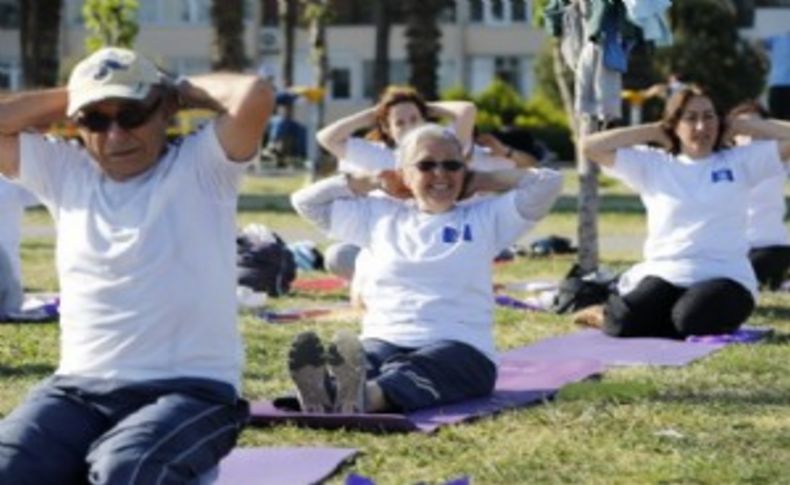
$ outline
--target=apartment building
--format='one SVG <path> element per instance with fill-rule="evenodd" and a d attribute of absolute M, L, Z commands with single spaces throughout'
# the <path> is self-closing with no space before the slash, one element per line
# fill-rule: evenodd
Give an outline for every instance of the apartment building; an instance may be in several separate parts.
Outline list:
<path fill-rule="evenodd" d="M 482 90 L 497 76 L 512 84 L 523 96 L 529 96 L 535 88 L 533 69 L 536 58 L 547 41 L 543 29 L 535 28 L 531 16 L 533 0 L 457 0 L 439 16 L 442 49 L 438 69 L 440 88 L 461 85 L 473 93 Z M 333 0 L 334 20 L 327 30 L 330 81 L 327 92 L 327 119 L 331 120 L 370 105 L 373 94 L 373 72 L 375 37 L 370 0 Z M 140 0 L 138 49 L 168 69 L 181 74 L 190 74 L 209 70 L 213 31 L 210 20 L 210 0 Z M 276 73 L 284 45 L 277 22 L 277 0 L 246 0 L 243 39 L 253 69 L 265 66 Z M 0 0 L 0 89 L 19 89 L 21 80 L 18 31 L 18 0 Z M 60 47 L 62 63 L 67 68 L 84 54 L 83 42 L 85 35 L 81 14 L 83 0 L 64 0 Z M 746 37 L 758 38 L 788 30 L 790 11 L 784 1 L 766 0 L 758 3 L 752 26 L 743 30 Z M 390 77 L 392 83 L 406 83 L 408 78 L 405 29 L 402 19 L 395 16 L 390 37 Z M 296 32 L 294 72 L 295 84 L 308 86 L 314 85 L 307 30 L 300 28 Z M 299 109 L 299 118 L 305 117 L 304 109 Z"/>
<path fill-rule="evenodd" d="M 460 84 L 475 92 L 485 88 L 496 75 L 505 79 L 526 96 L 534 90 L 533 63 L 545 40 L 542 30 L 532 27 L 531 0 L 462 0 L 442 13 L 440 20 L 442 50 L 440 55 L 439 82 L 442 88 Z M 335 21 L 327 29 L 330 81 L 327 92 L 327 117 L 333 119 L 369 105 L 373 94 L 373 71 L 375 36 L 369 0 L 336 1 Z M 209 11 L 211 0 L 140 0 L 140 28 L 136 48 L 169 69 L 182 75 L 209 70 L 212 30 Z M 265 65 L 276 71 L 280 63 L 283 44 L 277 21 L 277 0 L 247 0 L 245 6 L 244 43 L 253 68 Z M 0 0 L 0 89 L 20 89 L 21 77 L 18 32 L 18 8 L 16 0 Z M 61 30 L 61 59 L 66 68 L 83 56 L 85 31 L 81 16 L 83 0 L 65 0 Z M 391 82 L 407 83 L 406 41 L 402 19 L 394 18 L 390 39 Z M 301 27 L 296 33 L 294 79 L 296 84 L 310 86 L 313 82 L 308 35 Z"/>

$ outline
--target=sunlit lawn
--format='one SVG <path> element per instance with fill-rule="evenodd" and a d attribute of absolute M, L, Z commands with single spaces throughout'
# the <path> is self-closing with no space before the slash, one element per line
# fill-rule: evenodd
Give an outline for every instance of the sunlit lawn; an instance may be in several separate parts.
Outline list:
<path fill-rule="evenodd" d="M 331 482 L 338 483 L 351 471 L 376 478 L 377 483 L 438 483 L 462 475 L 472 476 L 475 483 L 790 483 L 790 294 L 766 294 L 751 323 L 775 327 L 776 335 L 761 345 L 732 347 L 681 369 L 637 368 L 607 372 L 602 380 L 569 386 L 551 403 L 441 430 L 437 435 L 374 435 L 355 432 L 319 431 L 284 427 L 273 429 L 249 429 L 242 435 L 242 445 L 326 445 L 358 448 L 363 452 L 354 465 L 341 471 Z M 31 386 L 53 370 L 57 360 L 57 325 L 4 325 L 0 327 L 0 413 L 7 414 Z M 275 326 L 245 315 L 241 320 L 247 351 L 244 391 L 250 399 L 268 397 L 289 391 L 284 364 L 287 345 L 296 333 L 310 328 L 327 337 L 340 328 L 356 326 L 354 322 L 316 323 L 308 322 Z M 290 211 L 286 194 L 301 185 L 305 179 L 291 176 L 247 180 L 240 205 L 239 224 L 264 223 L 285 235 L 315 238 L 319 235 Z M 567 317 L 499 309 L 496 314 L 496 338 L 502 350 L 574 329 Z M 644 223 L 637 198 L 619 186 L 606 184 L 599 230 L 603 241 L 639 241 Z M 56 291 L 57 287 L 52 267 L 53 245 L 50 237 L 25 240 L 23 252 L 26 285 L 32 289 Z M 572 263 L 572 256 L 547 259 L 523 259 L 496 268 L 498 281 L 544 278 L 559 279 Z M 538 235 L 559 234 L 575 239 L 574 182 L 571 174 L 566 193 L 554 212 L 534 231 Z M 603 245 L 601 250 L 604 264 L 620 269 L 640 257 L 638 244 L 621 244 L 614 250 Z M 290 307 L 342 300 L 341 292 L 319 298 L 296 294 L 275 302 L 277 307 Z M 34 212 L 26 218 L 26 224 L 49 225 L 44 212 Z"/>

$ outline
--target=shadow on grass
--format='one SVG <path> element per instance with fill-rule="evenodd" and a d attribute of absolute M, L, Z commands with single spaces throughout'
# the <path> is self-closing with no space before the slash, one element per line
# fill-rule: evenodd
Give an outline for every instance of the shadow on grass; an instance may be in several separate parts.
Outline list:
<path fill-rule="evenodd" d="M 780 389 L 773 390 L 767 389 L 765 390 L 744 392 L 740 393 L 736 391 L 725 390 L 719 391 L 686 392 L 678 393 L 669 393 L 654 397 L 653 400 L 659 402 L 690 404 L 697 404 L 705 406 L 713 403 L 717 404 L 732 405 L 777 405 L 786 406 L 790 405 L 790 395 Z"/>
<path fill-rule="evenodd" d="M 295 213 L 291 205 L 288 194 L 243 194 L 239 197 L 238 206 L 238 212 L 258 212 L 265 211 L 289 213 Z"/>
<path fill-rule="evenodd" d="M 775 333 L 770 336 L 765 340 L 764 345 L 786 345 L 790 344 L 790 333 Z"/>
<path fill-rule="evenodd" d="M 790 321 L 790 307 L 781 305 L 771 305 L 759 304 L 755 310 L 755 314 L 764 317 L 768 317 L 779 320 L 784 321 Z"/>
<path fill-rule="evenodd" d="M 615 195 L 601 195 L 599 201 L 599 213 L 643 214 L 645 213 L 644 207 L 637 195 L 627 195 L 617 194 Z M 551 212 L 560 213 L 578 213 L 578 198 L 574 195 L 563 195 L 558 199 Z"/>
<path fill-rule="evenodd" d="M 54 366 L 47 364 L 26 364 L 18 366 L 12 366 L 0 365 L 0 378 L 15 377 L 23 377 L 40 376 L 42 377 L 53 373 L 55 369 Z"/>

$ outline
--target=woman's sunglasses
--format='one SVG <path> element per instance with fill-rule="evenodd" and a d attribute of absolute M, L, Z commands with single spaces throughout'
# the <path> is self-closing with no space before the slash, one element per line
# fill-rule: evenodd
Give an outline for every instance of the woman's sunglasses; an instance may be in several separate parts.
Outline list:
<path fill-rule="evenodd" d="M 445 171 L 450 172 L 457 172 L 465 167 L 465 163 L 457 160 L 447 160 L 439 162 L 430 160 L 423 160 L 415 163 L 414 166 L 421 172 L 431 172 L 440 167 Z"/>
<path fill-rule="evenodd" d="M 75 123 L 93 133 L 102 133 L 107 131 L 114 121 L 119 127 L 125 130 L 130 130 L 144 125 L 153 115 L 158 109 L 162 101 L 161 97 L 150 106 L 146 106 L 141 103 L 132 103 L 120 109 L 114 117 L 95 111 L 84 112 L 76 118 Z"/>

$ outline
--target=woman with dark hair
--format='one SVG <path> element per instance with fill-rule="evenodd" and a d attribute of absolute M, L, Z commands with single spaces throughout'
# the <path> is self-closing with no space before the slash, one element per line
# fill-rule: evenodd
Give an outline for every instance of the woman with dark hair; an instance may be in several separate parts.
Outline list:
<path fill-rule="evenodd" d="M 413 88 L 408 86 L 390 86 L 384 92 L 375 106 L 335 121 L 318 132 L 317 139 L 320 145 L 339 159 L 339 171 L 348 172 L 365 172 L 372 173 L 382 170 L 391 170 L 395 165 L 394 151 L 408 131 L 433 119 L 448 118 L 452 120 L 452 129 L 467 151 L 471 143 L 476 111 L 473 103 L 465 101 L 450 101 L 428 102 Z M 366 138 L 354 137 L 355 133 L 364 129 L 372 129 Z"/>
<path fill-rule="evenodd" d="M 790 267 L 790 236 L 784 222 L 786 207 L 784 190 L 788 174 L 783 173 L 762 182 L 750 190 L 748 202 L 748 211 L 747 236 L 750 248 L 749 257 L 759 283 L 763 287 L 776 290 L 780 287 Z M 768 111 L 756 101 L 752 100 L 740 104 L 730 111 L 728 119 L 745 118 L 743 119 L 756 118 L 763 119 L 768 117 Z M 736 146 L 749 144 L 753 141 L 751 137 L 739 135 L 730 140 Z"/>
<path fill-rule="evenodd" d="M 746 223 L 746 201 L 750 189 L 763 181 L 783 174 L 782 160 L 790 159 L 790 124 L 773 120 L 733 119 L 726 128 L 710 96 L 698 87 L 687 86 L 670 97 L 661 122 L 611 130 L 589 135 L 584 141 L 584 154 L 638 193 L 647 210 L 648 233 L 644 248 L 644 260 L 623 274 L 618 285 L 618 294 L 610 297 L 597 316 L 593 309 L 579 316 L 580 323 L 600 323 L 608 334 L 615 336 L 657 336 L 680 338 L 690 335 L 729 333 L 737 329 L 753 311 L 757 295 L 757 282 L 747 256 Z M 771 140 L 727 149 L 722 147 L 722 141 L 738 134 Z M 647 144 L 656 144 L 663 148 L 650 148 Z"/>

